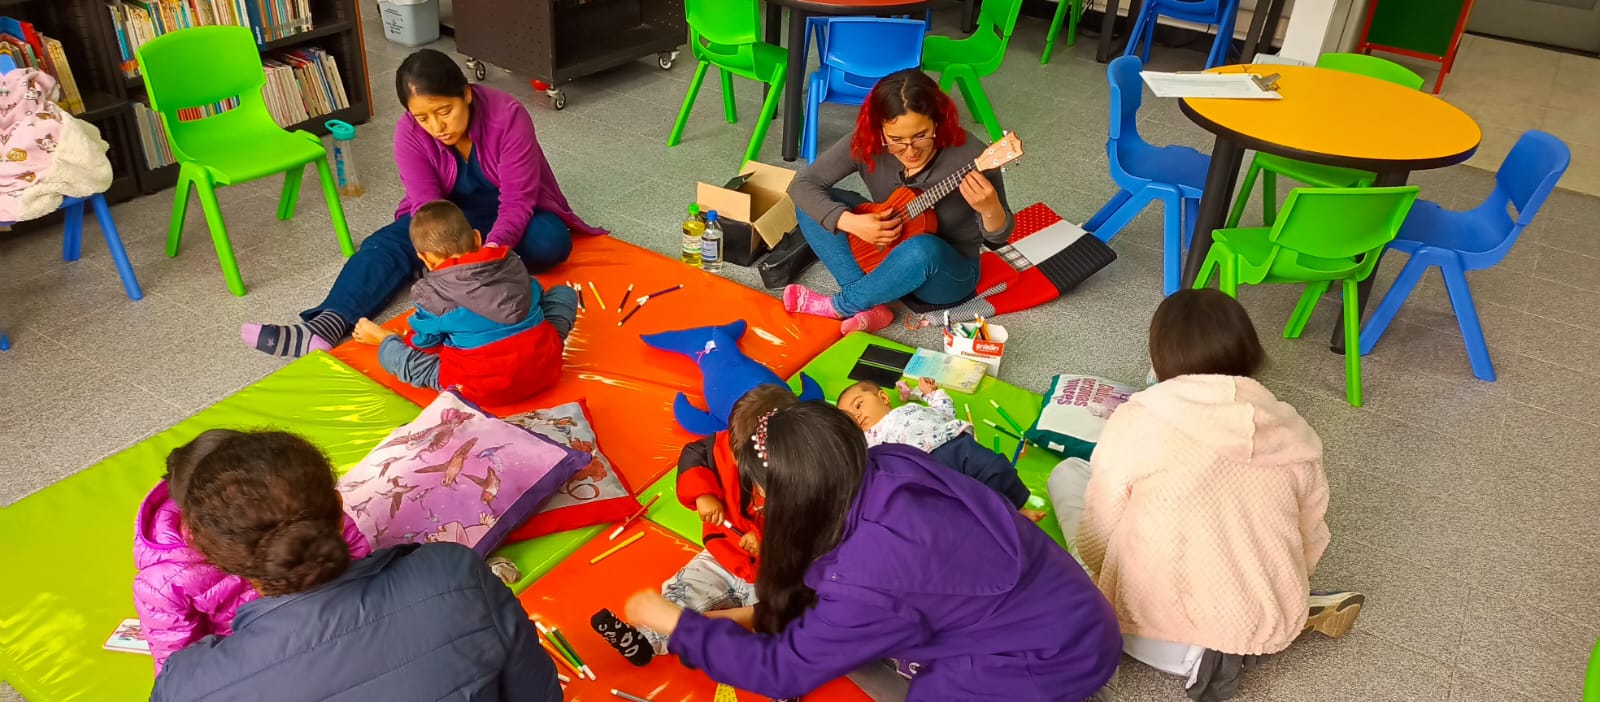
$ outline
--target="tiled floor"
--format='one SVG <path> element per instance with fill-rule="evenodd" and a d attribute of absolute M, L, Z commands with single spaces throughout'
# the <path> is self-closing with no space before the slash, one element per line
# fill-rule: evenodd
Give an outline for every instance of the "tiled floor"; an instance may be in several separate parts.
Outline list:
<path fill-rule="evenodd" d="M 1313 585 L 1361 589 L 1370 599 L 1355 633 L 1337 642 L 1311 636 L 1247 676 L 1239 699 L 1245 702 L 1550 701 L 1575 699 L 1585 658 L 1600 629 L 1589 593 L 1600 574 L 1600 476 L 1591 470 L 1600 445 L 1600 305 L 1600 200 L 1559 191 L 1504 265 L 1471 276 L 1501 377 L 1491 384 L 1473 380 L 1438 276 L 1430 276 L 1377 351 L 1365 360 L 1367 407 L 1345 405 L 1342 361 L 1325 349 L 1334 305 L 1326 302 L 1303 341 L 1284 341 L 1278 331 L 1294 302 L 1293 290 L 1251 289 L 1243 293 L 1273 357 L 1265 382 L 1306 416 L 1325 441 L 1333 497 L 1328 518 L 1334 538 Z M 226 190 L 223 199 L 250 296 L 228 296 L 200 218 L 191 214 L 185 250 L 176 260 L 161 255 L 170 193 L 114 208 L 147 295 L 136 303 L 123 296 L 107 254 L 91 232 L 82 262 L 59 262 L 59 230 L 0 236 L 0 321 L 16 343 L 0 360 L 0 504 L 8 504 L 200 409 L 282 365 L 241 346 L 236 333 L 241 321 L 284 320 L 318 301 L 341 264 L 322 204 L 309 192 L 292 224 L 273 220 L 275 183 Z M 698 179 L 726 179 L 744 148 L 750 124 L 726 125 L 710 80 L 679 148 L 663 145 L 694 65 L 686 55 L 670 73 L 643 62 L 568 86 L 570 106 L 558 114 L 520 78 L 494 71 L 490 84 L 527 96 L 543 143 L 576 209 L 628 241 L 666 252 L 677 246 L 676 225 Z M 1005 67 L 985 82 L 1006 126 L 1025 138 L 1030 156 L 1006 174 L 1014 207 L 1042 200 L 1070 219 L 1082 221 L 1112 194 L 1103 154 L 1107 90 L 1089 40 L 1039 66 L 1045 23 L 1023 19 Z M 1121 260 L 1062 301 L 1005 319 L 1015 339 L 1003 377 L 1038 391 L 1055 372 L 1091 372 L 1136 383 L 1145 374 L 1144 329 L 1160 295 L 1159 214 L 1146 214 L 1114 243 Z M 389 97 L 394 69 L 407 50 L 383 43 L 379 25 L 366 23 L 378 115 L 360 134 L 359 162 L 371 181 L 367 195 L 345 203 L 358 237 L 388 221 L 399 194 L 387 145 L 399 110 Z M 1492 184 L 1487 172 L 1462 167 L 1414 175 L 1426 196 L 1458 208 L 1478 201 Z M 1148 140 L 1208 147 L 1208 139 L 1169 102 L 1151 99 L 1139 126 Z M 1186 700 L 1179 682 L 1129 662 L 1118 679 L 1119 700 L 1163 702 Z M 1552 124 L 1555 113 L 1532 106 L 1505 118 L 1509 129 Z M 824 140 L 844 134 L 849 108 L 827 107 Z M 1197 53 L 1158 51 L 1160 65 L 1175 69 L 1199 64 Z M 759 88 L 739 83 L 743 114 L 756 114 Z M 897 338 L 932 346 L 934 333 L 895 331 Z M 1464 64 L 1448 82 L 1465 92 L 1474 85 Z M 1593 168 L 1597 154 L 1573 144 L 1578 160 Z M 729 267 L 728 276 L 754 284 L 753 271 Z M 1392 260 L 1381 271 L 1380 291 L 1401 265 Z M 1542 76 L 1548 67 L 1499 73 Z M 819 266 L 807 282 L 826 286 Z M 777 163 L 775 137 L 763 153 Z"/>

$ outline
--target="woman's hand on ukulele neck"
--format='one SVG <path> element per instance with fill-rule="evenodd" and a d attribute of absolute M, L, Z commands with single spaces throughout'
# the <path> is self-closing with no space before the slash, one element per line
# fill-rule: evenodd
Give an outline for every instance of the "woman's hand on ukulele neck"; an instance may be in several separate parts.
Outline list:
<path fill-rule="evenodd" d="M 847 232 L 869 244 L 882 247 L 894 242 L 901 235 L 902 219 L 890 211 L 882 211 L 862 214 L 851 212 L 842 213 L 837 224 L 837 229 Z"/>
<path fill-rule="evenodd" d="M 997 192 L 985 175 L 978 171 L 972 171 L 967 174 L 960 184 L 960 191 L 964 199 L 982 219 L 985 231 L 995 232 L 1005 225 L 1006 214 Z"/>

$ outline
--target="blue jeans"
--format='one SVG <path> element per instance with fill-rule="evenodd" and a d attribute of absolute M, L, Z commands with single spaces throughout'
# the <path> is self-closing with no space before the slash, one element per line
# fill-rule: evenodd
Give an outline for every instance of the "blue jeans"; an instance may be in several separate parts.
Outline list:
<path fill-rule="evenodd" d="M 923 235 L 904 240 L 890 251 L 883 262 L 870 274 L 863 272 L 850 250 L 849 232 L 831 232 L 803 212 L 796 211 L 799 227 L 807 242 L 841 287 L 841 292 L 832 298 L 835 310 L 843 316 L 850 316 L 878 305 L 896 301 L 908 295 L 930 305 L 948 305 L 958 303 L 975 292 L 979 274 L 979 260 L 965 257 L 936 235 Z M 863 196 L 849 191 L 835 189 L 830 192 L 833 199 L 852 208 L 867 201 Z"/>
<path fill-rule="evenodd" d="M 395 294 L 421 274 L 423 268 L 409 237 L 410 216 L 404 216 L 378 230 L 363 241 L 357 253 L 347 261 L 324 301 L 316 307 L 301 313 L 301 317 L 308 320 L 323 310 L 334 312 L 352 325 L 362 317 L 371 317 L 382 311 Z M 569 228 L 556 214 L 536 210 L 524 236 L 514 249 L 532 273 L 547 270 L 566 260 L 572 249 L 572 240 Z M 469 221 L 479 232 L 489 232 L 493 226 L 495 213 L 466 212 Z"/>

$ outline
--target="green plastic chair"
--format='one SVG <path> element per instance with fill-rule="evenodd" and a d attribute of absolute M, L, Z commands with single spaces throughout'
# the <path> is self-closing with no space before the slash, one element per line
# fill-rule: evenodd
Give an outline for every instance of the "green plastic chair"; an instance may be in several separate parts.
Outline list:
<path fill-rule="evenodd" d="M 1276 216 L 1276 176 L 1282 176 L 1317 187 L 1370 187 L 1376 179 L 1375 174 L 1361 170 L 1309 163 L 1271 154 L 1257 153 L 1254 157 L 1227 222 L 1228 227 L 1237 226 L 1251 193 L 1258 175 L 1262 176 L 1262 188 L 1264 224 L 1270 227 Z M 1379 57 L 1349 53 L 1328 53 L 1317 60 L 1317 67 L 1375 78 L 1413 89 L 1422 89 L 1424 79 L 1404 66 Z"/>
<path fill-rule="evenodd" d="M 756 0 L 688 0 L 684 6 L 689 27 L 691 51 L 699 63 L 667 144 L 672 147 L 678 144 L 707 71 L 714 65 L 720 69 L 726 120 L 730 124 L 738 122 L 732 78 L 737 75 L 766 84 L 770 87 L 744 158 L 744 164 L 757 158 L 784 88 L 788 56 L 781 47 L 761 41 L 759 6 Z"/>
<path fill-rule="evenodd" d="M 1083 13 L 1083 0 L 1057 0 L 1057 9 L 1054 14 L 1041 57 L 1041 65 L 1047 65 L 1052 55 L 1054 44 L 1061 30 L 1063 23 L 1067 24 L 1067 47 L 1075 46 L 1075 41 L 1078 31 L 1078 24 Z"/>
<path fill-rule="evenodd" d="M 1597 641 L 1596 645 L 1591 654 L 1587 672 L 1583 698 L 1583 702 L 1600 702 L 1600 641 Z"/>
<path fill-rule="evenodd" d="M 171 258 L 178 255 L 191 184 L 198 193 L 228 288 L 236 297 L 246 294 L 216 197 L 216 187 L 244 183 L 283 172 L 285 179 L 277 214 L 280 221 L 293 218 L 306 163 L 315 164 L 343 256 L 350 257 L 355 251 L 322 141 L 307 131 L 286 132 L 274 122 L 261 96 L 266 76 L 252 31 L 238 26 L 206 26 L 177 31 L 147 42 L 136 54 L 153 111 L 160 115 L 180 169 L 166 252 Z M 179 119 L 180 110 L 202 108 L 235 99 L 238 106 L 219 114 L 192 120 Z"/>
<path fill-rule="evenodd" d="M 1214 242 L 1195 282 L 1195 288 L 1206 287 L 1213 274 L 1219 274 L 1221 291 L 1236 298 L 1238 285 L 1272 283 L 1307 284 L 1283 334 L 1286 339 L 1299 338 L 1319 299 L 1335 280 L 1342 283 L 1348 402 L 1355 407 L 1362 404 L 1359 339 L 1361 322 L 1356 285 L 1372 274 L 1384 248 L 1395 238 L 1419 191 L 1417 186 L 1375 188 L 1296 188 L 1287 196 L 1282 216 L 1272 227 L 1219 229 L 1212 233 Z"/>
<path fill-rule="evenodd" d="M 936 35 L 925 38 L 923 53 L 923 67 L 925 71 L 940 74 L 940 87 L 947 92 L 957 83 L 972 115 L 984 124 L 991 142 L 1000 139 L 1003 134 L 991 104 L 980 83 L 980 78 L 992 74 L 1001 66 L 1021 10 L 1023 0 L 988 0 L 982 3 L 977 30 L 969 36 L 959 39 Z"/>

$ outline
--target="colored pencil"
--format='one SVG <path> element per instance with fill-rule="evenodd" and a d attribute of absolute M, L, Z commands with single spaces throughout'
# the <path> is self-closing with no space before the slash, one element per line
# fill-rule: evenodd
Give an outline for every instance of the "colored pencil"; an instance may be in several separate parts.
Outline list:
<path fill-rule="evenodd" d="M 1000 437 L 997 435 L 992 438 L 992 442 L 993 450 L 996 454 L 1004 454 L 1001 448 Z"/>
<path fill-rule="evenodd" d="M 578 678 L 582 680 L 584 676 L 574 654 L 562 645 L 554 636 L 551 629 L 545 626 L 541 621 L 535 620 L 536 628 L 544 637 L 540 642 L 548 651 L 553 650 L 557 655 L 555 656 L 558 660 L 567 665 Z"/>
<path fill-rule="evenodd" d="M 995 422 L 986 418 L 984 423 L 996 431 L 1018 441 L 1022 440 L 1021 436 L 1000 426 Z"/>
<path fill-rule="evenodd" d="M 626 303 L 634 289 L 634 284 L 630 283 L 621 299 L 622 300 L 618 303 L 617 314 L 621 315 L 626 306 Z"/>
<path fill-rule="evenodd" d="M 643 538 L 644 532 L 638 532 L 590 560 L 591 566 L 596 564 L 635 542 Z"/>
<path fill-rule="evenodd" d="M 1027 445 L 1026 441 L 1019 440 L 1017 448 L 1011 459 L 1011 465 L 1014 468 L 1026 452 Z"/>
<path fill-rule="evenodd" d="M 598 680 L 590 667 L 583 662 L 576 649 L 556 627 L 551 627 L 550 632 L 557 642 L 563 646 L 570 653 L 577 664 L 577 668 L 579 669 L 592 680 Z"/>
<path fill-rule="evenodd" d="M 644 303 L 648 302 L 648 297 L 639 300 L 635 307 L 620 320 L 618 321 L 617 326 L 621 327 L 639 311 L 644 305 Z"/>
<path fill-rule="evenodd" d="M 661 494 L 657 493 L 637 510 L 620 524 L 609 536 L 608 540 L 614 540 L 629 526 L 635 521 L 644 515 L 660 498 Z"/>
<path fill-rule="evenodd" d="M 570 661 L 560 652 L 543 639 L 539 641 L 543 648 L 552 659 L 579 679 L 583 679 L 583 675 L 580 671 L 573 667 Z M 563 681 L 570 682 L 570 679 Z"/>
<path fill-rule="evenodd" d="M 603 299 L 593 281 L 589 281 L 588 285 L 591 293 L 602 311 L 607 309 L 606 305 Z"/>
<path fill-rule="evenodd" d="M 1001 406 L 994 399 L 988 401 L 998 412 L 1002 417 L 1016 432 L 1021 433 L 1025 431 L 1021 425 Z"/>
<path fill-rule="evenodd" d="M 985 340 L 992 340 L 990 332 L 985 319 L 981 316 L 978 316 L 977 319 L 981 336 Z"/>
<path fill-rule="evenodd" d="M 564 674 L 559 673 L 557 674 L 558 680 L 562 683 L 571 683 L 573 679 Z"/>
<path fill-rule="evenodd" d="M 569 286 L 577 293 L 577 304 L 578 310 L 582 311 L 585 310 L 582 287 L 580 285 L 573 283 L 569 283 Z"/>
<path fill-rule="evenodd" d="M 652 702 L 651 700 L 633 695 L 616 689 L 611 689 L 610 691 L 612 695 L 628 701 L 629 702 Z"/>
<path fill-rule="evenodd" d="M 640 300 L 641 304 L 646 300 L 673 292 L 683 288 L 683 284 L 678 284 L 671 287 L 643 296 Z"/>
<path fill-rule="evenodd" d="M 743 532 L 732 525 L 731 521 L 725 519 L 722 524 L 723 526 L 733 532 L 733 533 L 742 537 L 745 533 Z"/>

